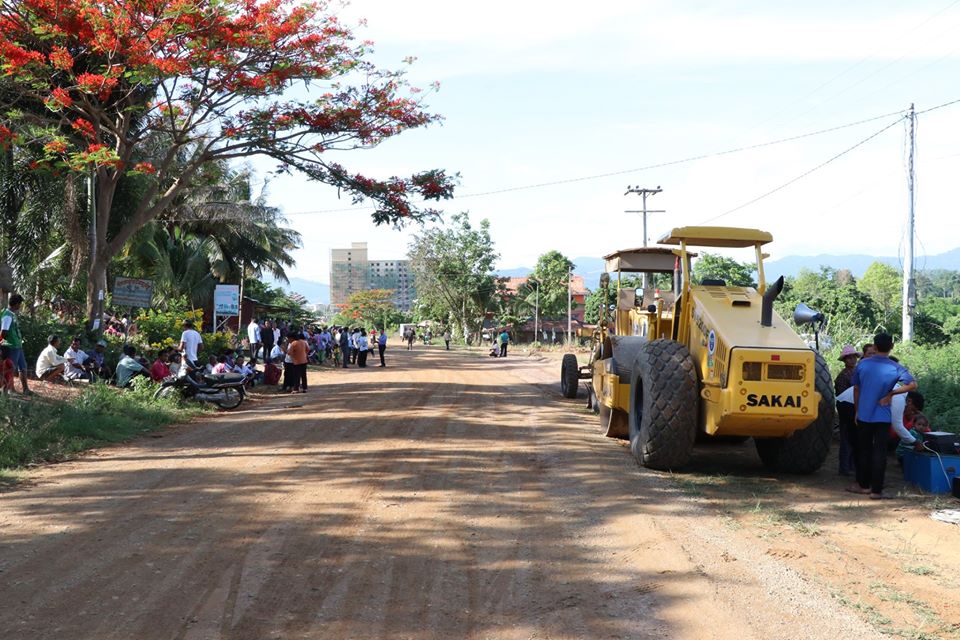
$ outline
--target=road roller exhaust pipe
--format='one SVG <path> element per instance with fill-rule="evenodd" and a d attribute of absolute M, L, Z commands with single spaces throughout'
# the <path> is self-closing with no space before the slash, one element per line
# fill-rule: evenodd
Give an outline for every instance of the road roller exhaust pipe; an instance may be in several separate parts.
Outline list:
<path fill-rule="evenodd" d="M 762 299 L 761 316 L 760 326 L 771 327 L 772 325 L 773 303 L 782 291 L 784 284 L 784 277 L 780 276 L 765 292 Z"/>

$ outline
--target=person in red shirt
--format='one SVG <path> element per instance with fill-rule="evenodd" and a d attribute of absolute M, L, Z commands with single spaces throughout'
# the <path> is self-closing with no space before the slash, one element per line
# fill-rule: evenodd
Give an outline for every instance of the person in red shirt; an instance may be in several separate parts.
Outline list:
<path fill-rule="evenodd" d="M 150 377 L 155 382 L 160 382 L 170 376 L 171 372 L 168 363 L 170 348 L 163 348 L 158 354 L 157 358 L 152 365 L 150 369 Z"/>

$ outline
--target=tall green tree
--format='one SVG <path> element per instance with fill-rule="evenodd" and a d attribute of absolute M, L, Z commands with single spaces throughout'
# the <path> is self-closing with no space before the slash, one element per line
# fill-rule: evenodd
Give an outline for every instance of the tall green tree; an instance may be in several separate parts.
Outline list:
<path fill-rule="evenodd" d="M 902 277 L 899 271 L 888 265 L 877 261 L 871 263 L 857 285 L 860 290 L 869 295 L 876 305 L 880 313 L 879 321 L 886 330 L 892 333 L 899 333 L 901 322 L 900 312 L 902 296 Z"/>
<path fill-rule="evenodd" d="M 753 263 L 742 263 L 730 258 L 717 254 L 703 253 L 695 261 L 692 268 L 692 278 L 694 283 L 699 283 L 706 279 L 720 279 L 725 281 L 728 286 L 757 287 L 754 277 L 755 267 Z"/>
<path fill-rule="evenodd" d="M 358 42 L 327 2 L 220 0 L 149 0 L 97 2 L 86 0 L 4 0 L 0 4 L 0 105 L 8 121 L 0 124 L 0 143 L 26 145 L 43 151 L 45 166 L 95 175 L 96 220 L 87 274 L 87 311 L 91 320 L 101 314 L 100 294 L 111 259 L 119 254 L 132 236 L 171 206 L 210 160 L 232 160 L 258 155 L 274 160 L 282 171 L 297 170 L 354 198 L 374 203 L 374 223 L 402 225 L 411 220 L 435 218 L 438 212 L 419 203 L 451 197 L 454 179 L 441 170 L 422 171 L 406 178 L 376 179 L 346 170 L 330 153 L 372 147 L 395 135 L 436 122 L 438 117 L 424 111 L 424 96 L 408 86 L 401 71 L 379 69 L 369 59 L 369 44 Z M 131 171 L 145 178 L 146 190 L 120 226 L 116 222 L 115 197 L 121 182 Z M 308 99 L 292 97 L 287 90 L 301 84 L 316 90 Z M 156 158 L 143 160 L 137 157 L 153 141 Z"/>
<path fill-rule="evenodd" d="M 528 279 L 527 283 L 520 295 L 531 309 L 538 305 L 540 317 L 553 318 L 565 315 L 567 310 L 568 288 L 569 279 L 575 266 L 571 260 L 558 251 L 552 250 L 539 257 L 536 266 Z"/>
<path fill-rule="evenodd" d="M 492 272 L 499 255 L 495 249 L 487 219 L 481 220 L 478 227 L 472 226 L 467 213 L 459 213 L 452 216 L 448 224 L 425 229 L 414 237 L 409 248 L 409 256 L 416 280 L 416 289 L 421 303 L 443 312 L 445 317 L 436 319 L 445 321 L 471 340 L 479 335 L 485 313 L 498 307 L 498 279 Z"/>

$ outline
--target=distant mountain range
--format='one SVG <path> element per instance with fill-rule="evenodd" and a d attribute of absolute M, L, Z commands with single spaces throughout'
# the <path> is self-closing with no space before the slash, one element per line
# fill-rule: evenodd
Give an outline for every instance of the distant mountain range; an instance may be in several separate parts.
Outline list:
<path fill-rule="evenodd" d="M 823 254 L 814 256 L 789 256 L 776 260 L 765 261 L 765 271 L 768 278 L 781 276 L 796 277 L 802 269 L 818 271 L 821 266 L 850 270 L 854 277 L 861 277 L 872 262 L 878 261 L 889 265 L 899 270 L 902 266 L 900 258 L 863 255 L 837 255 Z M 929 256 L 918 256 L 915 260 L 915 268 L 919 270 L 930 270 L 939 269 L 960 270 L 960 247 L 947 252 Z M 593 257 L 579 257 L 572 260 L 575 265 L 575 274 L 583 276 L 588 288 L 594 288 L 605 268 L 604 259 Z M 499 270 L 499 275 L 513 277 L 523 277 L 532 273 L 533 269 L 526 267 Z"/>
<path fill-rule="evenodd" d="M 765 268 L 768 278 L 781 275 L 795 277 L 803 269 L 818 271 L 821 266 L 850 270 L 855 277 L 861 277 L 872 262 L 879 261 L 898 269 L 902 266 L 898 257 L 883 257 L 863 255 L 838 255 L 822 254 L 814 256 L 789 256 L 776 260 L 766 261 Z M 271 284 L 302 295 L 311 303 L 329 304 L 330 300 L 329 284 L 293 277 L 289 284 L 272 281 Z M 920 270 L 930 270 L 939 269 L 960 270 L 960 247 L 947 252 L 929 256 L 920 256 L 916 258 L 916 268 Z M 588 288 L 596 288 L 600 275 L 604 272 L 605 264 L 603 258 L 589 257 L 579 257 L 572 260 L 575 265 L 575 274 L 583 277 Z M 528 267 L 516 267 L 498 270 L 498 275 L 505 277 L 526 277 L 534 270 Z"/>

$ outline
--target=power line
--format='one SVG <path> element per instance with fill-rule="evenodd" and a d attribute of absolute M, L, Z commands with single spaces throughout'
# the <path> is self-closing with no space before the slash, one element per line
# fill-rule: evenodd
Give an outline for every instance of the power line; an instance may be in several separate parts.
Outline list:
<path fill-rule="evenodd" d="M 454 200 L 492 195 L 568 184 L 618 176 L 652 169 L 666 167 L 768 147 L 828 133 L 852 127 L 897 115 L 903 114 L 905 109 L 880 115 L 824 129 L 756 144 L 743 146 L 716 152 L 706 153 L 675 160 L 605 173 L 558 180 L 467 194 L 455 195 Z M 369 210 L 376 209 L 372 206 L 363 206 L 318 210 L 310 210 L 286 213 L 284 215 L 291 216 Z M 421 200 L 418 204 L 425 203 Z"/>
<path fill-rule="evenodd" d="M 774 194 L 784 189 L 815 172 L 863 145 L 901 122 L 904 119 L 901 117 L 880 130 L 818 165 L 773 189 L 738 206 L 703 221 L 701 225 L 711 222 L 749 206 Z"/>

